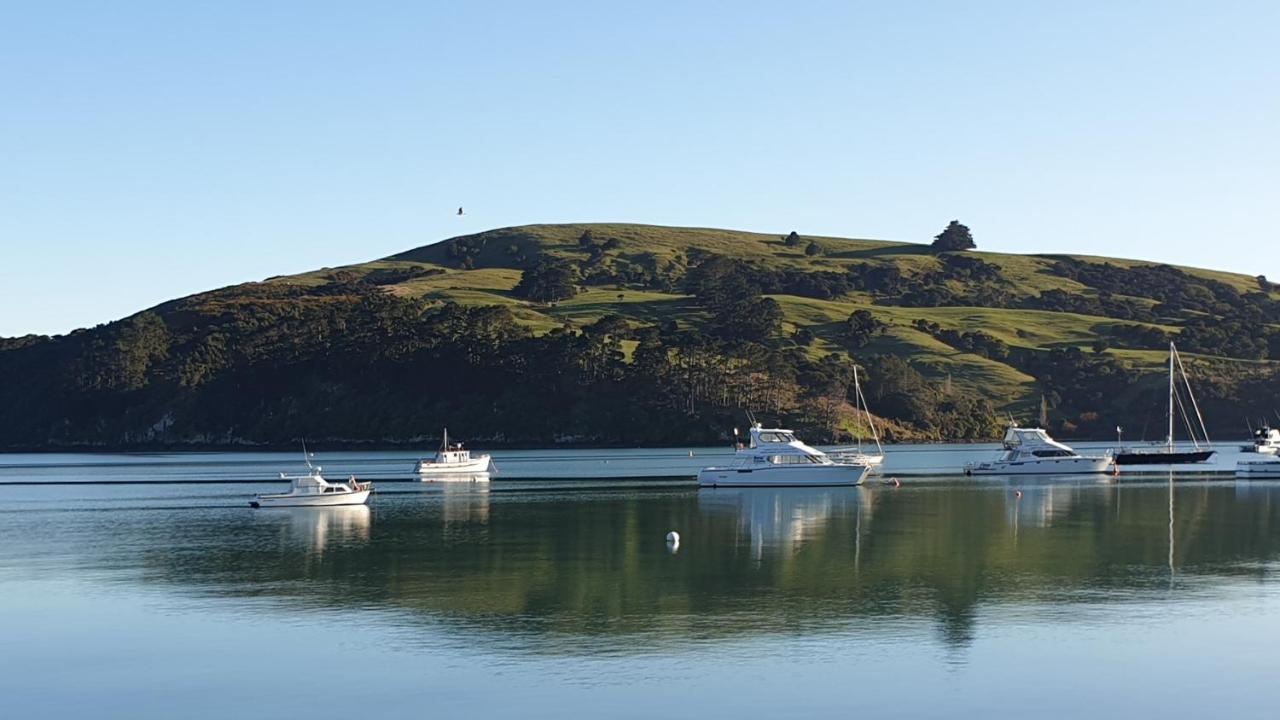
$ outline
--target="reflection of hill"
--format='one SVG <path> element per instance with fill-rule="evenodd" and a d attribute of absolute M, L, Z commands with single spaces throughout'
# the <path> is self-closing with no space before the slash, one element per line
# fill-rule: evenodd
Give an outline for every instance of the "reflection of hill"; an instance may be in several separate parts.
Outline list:
<path fill-rule="evenodd" d="M 1159 596 L 1175 602 L 1189 576 L 1261 576 L 1280 548 L 1280 523 L 1273 500 L 1280 487 L 1258 487 L 1241 496 L 1231 484 L 1177 486 L 1172 527 L 1167 485 L 1097 485 L 1090 482 L 1071 486 L 1021 485 L 1021 498 L 1009 487 L 960 487 L 721 491 L 635 491 L 610 493 L 436 492 L 387 494 L 367 516 L 242 513 L 172 534 L 183 546 L 144 554 L 143 579 L 189 592 L 287 597 L 289 608 L 353 604 L 390 609 L 525 648 L 547 651 L 584 642 L 607 644 L 627 635 L 668 642 L 839 627 L 869 632 L 907 622 L 933 621 L 946 641 L 962 645 L 973 636 L 983 605 L 1064 606 L 1081 597 L 1093 603 Z M 666 553 L 664 535 L 677 528 L 683 537 L 678 554 Z M 306 543 L 270 541 L 282 537 L 309 539 Z M 1171 528 L 1175 572 L 1169 570 Z"/>

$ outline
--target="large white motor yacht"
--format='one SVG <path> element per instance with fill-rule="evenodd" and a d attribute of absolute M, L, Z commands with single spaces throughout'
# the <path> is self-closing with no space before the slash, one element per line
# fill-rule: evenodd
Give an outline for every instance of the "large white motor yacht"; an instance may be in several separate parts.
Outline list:
<path fill-rule="evenodd" d="M 372 482 L 359 483 L 353 475 L 347 482 L 337 483 L 329 482 L 322 476 L 321 467 L 312 465 L 310 458 L 305 457 L 309 472 L 304 475 L 294 475 L 280 474 L 280 479 L 292 481 L 289 492 L 276 494 L 258 494 L 249 504 L 253 508 L 280 507 L 362 505 L 367 502 L 372 489 Z"/>
<path fill-rule="evenodd" d="M 1068 446 L 1050 438 L 1045 430 L 1038 428 L 1022 428 L 1012 424 L 1007 430 L 1003 440 L 1003 454 L 994 461 L 967 464 L 964 468 L 965 475 L 1079 474 L 1084 473 L 1105 473 L 1114 470 L 1113 458 L 1110 454 L 1099 456 L 1082 456 Z"/>
<path fill-rule="evenodd" d="M 710 487 L 790 486 L 822 486 L 859 485 L 870 471 L 866 464 L 836 463 L 824 453 L 799 441 L 792 431 L 784 429 L 765 429 L 758 422 L 750 428 L 750 442 L 747 448 L 738 450 L 730 466 L 704 468 L 697 474 L 699 485 Z"/>
<path fill-rule="evenodd" d="M 1241 447 L 1242 452 L 1250 452 L 1274 455 L 1280 454 L 1280 429 L 1275 429 L 1266 424 L 1254 431 L 1254 439 L 1252 443 Z"/>
<path fill-rule="evenodd" d="M 416 472 L 421 480 L 448 479 L 442 476 L 469 476 L 467 480 L 488 480 L 488 473 L 491 467 L 491 457 L 487 453 L 473 458 L 469 450 L 465 449 L 461 443 L 450 444 L 446 427 L 443 432 L 442 444 L 432 460 L 422 459 L 417 463 Z"/>

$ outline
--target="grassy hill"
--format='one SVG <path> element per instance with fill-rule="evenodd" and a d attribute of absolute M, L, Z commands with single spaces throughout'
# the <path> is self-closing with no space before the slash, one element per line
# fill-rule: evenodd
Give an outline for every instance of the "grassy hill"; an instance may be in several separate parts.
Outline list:
<path fill-rule="evenodd" d="M 701 313 L 697 300 L 679 288 L 692 256 L 717 255 L 806 272 L 845 272 L 854 267 L 892 266 L 909 276 L 939 271 L 943 261 L 924 244 L 802 235 L 802 244 L 788 247 L 783 236 L 730 230 L 622 224 L 559 224 L 504 228 L 438 242 L 376 261 L 272 279 L 272 283 L 315 286 L 376 273 L 427 271 L 434 274 L 384 284 L 387 291 L 402 297 L 470 305 L 498 305 L 510 308 L 520 323 L 541 334 L 567 325 L 584 327 L 610 314 L 643 323 L 670 321 L 695 325 Z M 808 350 L 815 355 L 843 351 L 842 325 L 853 311 L 867 310 L 890 327 L 858 352 L 862 354 L 897 354 L 908 358 L 930 378 L 947 378 L 992 400 L 1000 410 L 1024 413 L 1038 404 L 1041 392 L 1033 378 L 1009 364 L 955 349 L 911 325 L 922 319 L 959 332 L 985 332 L 1014 347 L 1038 350 L 1073 347 L 1089 351 L 1097 340 L 1113 338 L 1117 326 L 1148 327 L 1176 337 L 1177 324 L 1125 320 L 1112 317 L 1021 308 L 965 307 L 901 307 L 881 304 L 871 293 L 853 291 L 829 300 L 777 294 L 789 333 L 807 327 L 818 339 Z M 549 304 L 520 299 L 514 290 L 531 258 L 557 258 L 580 265 L 592 256 L 578 241 L 588 230 L 602 248 L 596 267 L 616 272 L 640 267 L 664 276 L 666 288 L 653 287 L 654 283 L 625 278 L 584 286 L 576 297 Z M 1055 264 L 1063 260 L 1112 265 L 1119 268 L 1158 267 L 1158 263 L 1069 255 L 1020 255 L 974 251 L 965 253 L 999 269 L 1000 282 L 1015 300 L 1032 300 L 1051 289 L 1083 297 L 1097 297 L 1100 290 L 1053 272 Z M 1178 268 L 1191 278 L 1222 284 L 1244 294 L 1259 291 L 1256 277 L 1194 268 Z M 1164 367 L 1167 356 L 1162 349 L 1116 348 L 1105 350 L 1130 366 L 1155 372 Z M 1151 307 L 1157 303 L 1149 298 L 1129 297 L 1135 304 Z M 822 249 L 818 255 L 805 255 L 810 241 Z M 1280 298 L 1274 287 L 1268 295 Z"/>
<path fill-rule="evenodd" d="M 1174 338 L 1191 364 L 1212 422 L 1231 429 L 1280 405 L 1280 289 L 1261 278 L 1130 260 L 969 252 L 936 253 L 924 244 L 625 224 L 564 224 L 506 228 L 457 237 L 370 262 L 269 279 L 178 299 L 118 322 L 54 338 L 0 339 L 0 373 L 29 381 L 0 387 L 0 414 L 11 446 L 275 443 L 305 434 L 345 442 L 404 443 L 443 423 L 497 443 L 585 442 L 633 444 L 717 439 L 742 410 L 771 413 L 822 438 L 841 439 L 853 429 L 848 382 L 852 362 L 862 365 L 874 405 L 899 438 L 989 437 L 1007 412 L 1031 421 L 1044 399 L 1056 432 L 1097 435 L 1118 422 L 1142 424 L 1157 414 L 1167 342 Z M 529 429 L 530 413 L 554 413 L 550 428 Z M 548 286 L 525 281 L 545 273 Z"/>

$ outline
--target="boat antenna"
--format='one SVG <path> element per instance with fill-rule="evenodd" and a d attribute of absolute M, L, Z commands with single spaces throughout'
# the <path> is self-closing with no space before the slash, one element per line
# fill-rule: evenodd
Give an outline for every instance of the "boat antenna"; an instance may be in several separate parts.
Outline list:
<path fill-rule="evenodd" d="M 310 460 L 310 454 L 307 450 L 305 443 L 305 438 L 302 438 L 302 448 L 304 456 L 304 461 L 306 465 L 309 469 L 314 468 Z"/>

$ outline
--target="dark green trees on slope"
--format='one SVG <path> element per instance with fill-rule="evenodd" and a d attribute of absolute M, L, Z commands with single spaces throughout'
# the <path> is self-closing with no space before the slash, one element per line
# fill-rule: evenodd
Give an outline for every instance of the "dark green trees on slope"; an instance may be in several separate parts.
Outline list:
<path fill-rule="evenodd" d="M 986 438 L 998 435 L 1005 410 L 1029 419 L 1044 396 L 1055 433 L 1106 438 L 1116 424 L 1139 428 L 1163 412 L 1161 362 L 1171 336 L 1184 351 L 1214 433 L 1239 432 L 1245 417 L 1267 417 L 1280 401 L 1280 302 L 1256 281 L 1155 265 L 972 253 L 921 253 L 918 246 L 822 238 L 823 254 L 807 257 L 784 237 L 707 230 L 595 225 L 512 228 L 459 238 L 383 261 L 231 287 L 170 302 L 123 320 L 65 336 L 0 339 L 0 445 L 7 447 L 289 444 L 299 437 L 356 443 L 409 443 L 447 421 L 452 431 L 492 443 L 680 444 L 724 441 L 746 411 L 797 427 L 815 441 L 846 440 L 854 426 L 850 389 L 855 361 L 872 407 L 894 438 Z"/>

